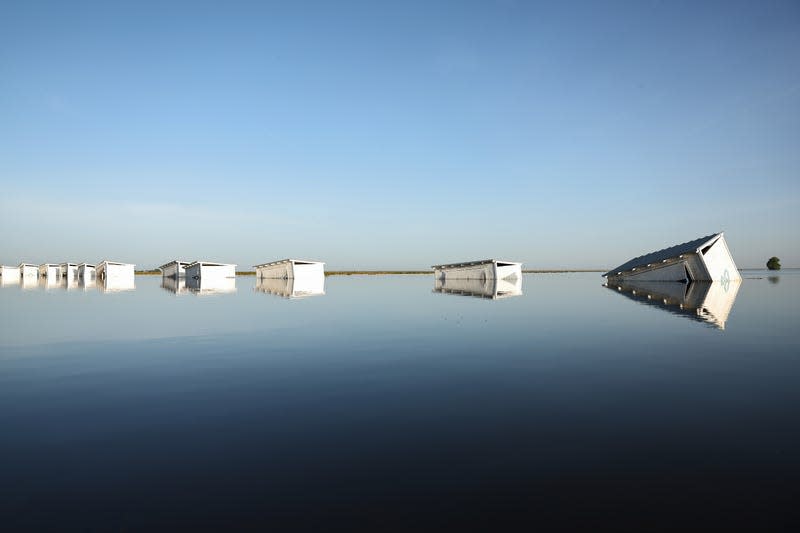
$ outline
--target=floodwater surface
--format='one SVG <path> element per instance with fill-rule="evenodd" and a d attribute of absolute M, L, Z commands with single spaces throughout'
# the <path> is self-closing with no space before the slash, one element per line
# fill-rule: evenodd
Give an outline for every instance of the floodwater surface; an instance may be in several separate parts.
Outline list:
<path fill-rule="evenodd" d="M 33 283 L 0 287 L 0 513 L 5 530 L 46 528 L 139 529 L 158 527 L 222 528 L 233 525 L 271 525 L 277 529 L 505 529 L 508 525 L 616 526 L 642 528 L 734 525 L 764 528 L 791 526 L 800 466 L 800 272 L 744 271 L 741 285 L 606 286 L 597 273 L 525 275 L 521 288 L 440 286 L 431 276 L 346 276 L 326 278 L 323 294 L 301 294 L 289 287 L 257 287 L 254 277 L 240 277 L 225 287 L 194 290 L 153 277 L 136 277 L 134 290 Z"/>

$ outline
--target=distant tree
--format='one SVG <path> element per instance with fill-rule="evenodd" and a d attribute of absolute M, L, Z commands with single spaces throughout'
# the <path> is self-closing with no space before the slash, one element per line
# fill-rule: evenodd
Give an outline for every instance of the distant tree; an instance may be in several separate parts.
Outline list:
<path fill-rule="evenodd" d="M 773 256 L 767 261 L 766 265 L 769 270 L 780 270 L 781 267 L 779 258 Z"/>

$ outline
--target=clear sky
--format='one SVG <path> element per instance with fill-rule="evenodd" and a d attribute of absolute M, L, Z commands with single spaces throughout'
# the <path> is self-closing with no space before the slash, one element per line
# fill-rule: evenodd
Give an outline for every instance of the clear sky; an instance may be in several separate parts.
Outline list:
<path fill-rule="evenodd" d="M 800 2 L 778 2 L 446 2 L 405 0 L 396 2 L 1 2 L 0 14 L 0 262 L 95 261 L 105 258 L 153 267 L 173 258 L 220 260 L 248 266 L 288 256 L 324 260 L 330 268 L 419 268 L 442 262 L 495 257 L 524 261 L 527 268 L 609 268 L 639 254 L 724 229 L 739 267 L 762 266 L 769 256 L 778 255 L 785 266 L 800 266 Z"/>

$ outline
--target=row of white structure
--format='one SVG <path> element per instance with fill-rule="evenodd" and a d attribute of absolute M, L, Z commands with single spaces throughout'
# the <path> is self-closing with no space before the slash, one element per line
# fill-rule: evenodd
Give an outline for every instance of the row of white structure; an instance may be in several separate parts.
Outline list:
<path fill-rule="evenodd" d="M 96 264 L 63 262 L 65 263 L 47 263 L 41 264 L 21 263 L 17 266 L 0 266 L 0 275 L 5 281 L 14 278 L 39 278 L 56 280 L 61 279 L 98 279 L 130 277 L 134 275 L 134 264 L 104 260 Z"/>
<path fill-rule="evenodd" d="M 723 282 L 740 281 L 741 277 L 731 255 L 722 232 L 720 232 L 637 257 L 607 272 L 603 276 L 613 280 L 670 281 L 719 281 Z M 2 276 L 26 276 L 75 278 L 95 275 L 100 278 L 108 276 L 133 276 L 135 265 L 110 261 L 103 261 L 95 265 L 84 263 L 49 263 L 38 265 L 23 263 L 16 267 L 2 266 L 0 272 Z M 486 260 L 436 265 L 432 266 L 435 278 L 445 284 L 450 280 L 464 280 L 485 282 L 489 280 L 504 280 L 511 281 L 522 278 L 522 263 L 492 259 Z M 164 277 L 203 279 L 208 280 L 234 278 L 236 274 L 236 264 L 202 261 L 189 262 L 173 260 L 159 267 Z M 324 277 L 324 262 L 293 259 L 276 261 L 253 265 L 258 279 L 310 279 Z"/>

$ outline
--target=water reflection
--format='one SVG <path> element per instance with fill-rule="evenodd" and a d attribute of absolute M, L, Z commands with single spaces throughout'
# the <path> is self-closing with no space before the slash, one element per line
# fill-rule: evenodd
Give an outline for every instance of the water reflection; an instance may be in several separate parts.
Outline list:
<path fill-rule="evenodd" d="M 187 294 L 188 290 L 185 277 L 178 277 L 174 276 L 162 276 L 161 288 L 174 294 Z"/>
<path fill-rule="evenodd" d="M 97 285 L 101 292 L 106 293 L 130 291 L 135 290 L 135 279 L 133 275 L 127 276 L 122 275 L 120 276 L 115 276 L 103 277 L 103 279 L 97 281 Z"/>
<path fill-rule="evenodd" d="M 13 276 L 15 275 L 4 275 L 0 277 L 0 287 L 18 286 L 20 284 L 21 278 L 19 275 Z"/>
<path fill-rule="evenodd" d="M 21 276 L 20 281 L 21 288 L 24 290 L 32 290 L 38 288 L 38 279 L 36 274 L 27 274 Z"/>
<path fill-rule="evenodd" d="M 494 300 L 518 296 L 522 296 L 522 277 L 511 276 L 513 277 L 501 279 L 455 279 L 435 277 L 433 292 L 456 295 L 477 297 Z"/>
<path fill-rule="evenodd" d="M 779 283 L 780 279 L 780 277 L 778 276 L 770 276 L 769 275 L 768 280 L 771 284 L 775 284 Z"/>
<path fill-rule="evenodd" d="M 191 276 L 187 276 L 184 281 L 186 289 L 197 295 L 207 295 L 224 294 L 236 292 L 236 279 L 233 277 L 218 277 L 214 276 L 202 278 L 196 278 Z"/>
<path fill-rule="evenodd" d="M 325 295 L 325 278 L 323 273 L 319 275 L 300 276 L 293 278 L 261 278 L 256 280 L 255 291 L 292 299 L 321 295 Z"/>
<path fill-rule="evenodd" d="M 648 282 L 644 281 L 634 282 L 629 281 L 624 283 L 609 281 L 605 286 L 640 303 L 660 308 L 664 310 L 696 320 L 709 323 L 723 331 L 733 306 L 740 286 L 740 282 L 692 282 L 687 284 L 676 282 Z"/>

